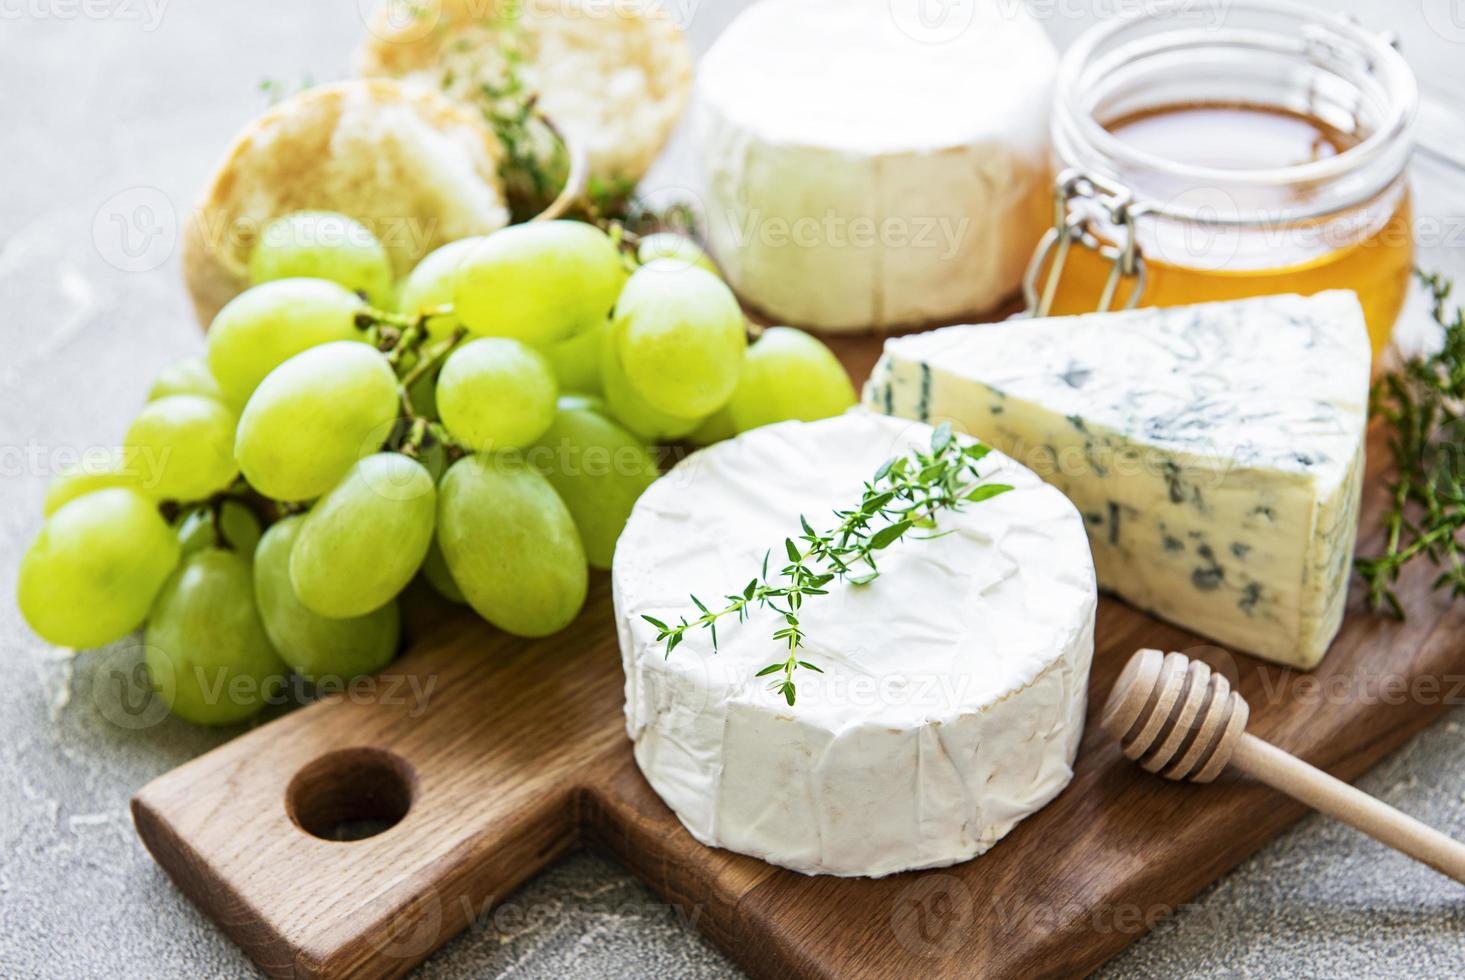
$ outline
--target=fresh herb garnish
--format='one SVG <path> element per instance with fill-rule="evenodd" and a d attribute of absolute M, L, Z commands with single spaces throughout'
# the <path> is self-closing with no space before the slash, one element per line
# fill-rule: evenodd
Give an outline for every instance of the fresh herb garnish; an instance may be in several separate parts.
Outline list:
<path fill-rule="evenodd" d="M 1391 506 L 1385 517 L 1386 543 L 1382 555 L 1356 558 L 1355 567 L 1368 585 L 1370 604 L 1376 609 L 1386 609 L 1401 620 L 1405 614 L 1393 587 L 1404 567 L 1422 556 L 1442 570 L 1432 585 L 1436 589 L 1448 588 L 1452 598 L 1465 595 L 1465 564 L 1457 535 L 1465 523 L 1465 425 L 1460 424 L 1465 388 L 1465 316 L 1459 307 L 1445 309 L 1453 284 L 1438 275 L 1416 272 L 1420 281 L 1433 294 L 1432 318 L 1444 329 L 1444 345 L 1433 355 L 1412 357 L 1399 369 L 1380 377 L 1370 391 L 1370 417 L 1382 418 L 1389 426 L 1388 443 L 1394 464 L 1395 478 L 1388 484 Z"/>
<path fill-rule="evenodd" d="M 527 85 L 521 73 L 524 62 L 522 28 L 513 18 L 498 23 L 502 36 L 494 79 L 480 81 L 476 94 L 484 118 L 497 137 L 504 151 L 500 171 L 514 222 L 526 221 L 546 208 L 556 198 L 569 176 L 570 158 L 560 135 L 537 109 L 538 94 Z M 454 85 L 453 75 L 447 72 L 441 80 L 445 90 Z"/>
<path fill-rule="evenodd" d="M 717 651 L 717 621 L 733 614 L 744 623 L 751 608 L 769 608 L 784 622 L 772 637 L 786 647 L 787 658 L 766 665 L 755 676 L 779 675 L 769 685 L 793 706 L 796 699 L 795 670 L 802 668 L 823 673 L 820 667 L 797 656 L 806 639 L 799 615 L 805 599 L 828 594 L 827 586 L 837 579 L 856 587 L 868 585 L 880 575 L 875 554 L 902 540 L 911 530 L 935 531 L 941 511 L 960 511 L 965 504 L 988 500 L 1012 489 L 1010 485 L 982 483 L 976 466 L 991 450 L 978 442 L 961 446 L 946 423 L 934 431 L 929 452 L 917 451 L 884 463 L 866 485 L 858 507 L 833 512 L 839 523 L 826 533 L 816 532 L 805 517 L 800 516 L 801 534 L 782 543 L 787 562 L 779 571 L 777 584 L 769 575 L 771 552 L 765 555 L 760 575 L 749 581 L 740 593 L 724 596 L 727 606 L 712 610 L 695 595 L 689 597 L 701 615 L 670 625 L 648 615 L 642 617 L 657 629 L 669 657 L 690 629 L 706 628 Z M 921 536 L 925 539 L 941 536 L 942 532 Z"/>
<path fill-rule="evenodd" d="M 471 75 L 479 80 L 471 95 L 504 150 L 499 168 L 514 223 L 530 220 L 554 204 L 571 177 L 571 151 L 564 134 L 538 106 L 539 94 L 524 79 L 526 38 L 515 9 L 507 15 L 490 21 L 501 34 L 497 60 L 470 68 Z M 636 195 L 637 181 L 632 178 L 589 174 L 582 194 L 564 210 L 562 217 L 593 224 L 617 236 L 624 249 L 633 254 L 641 236 L 659 231 L 674 231 L 696 238 L 696 212 L 682 202 L 658 210 Z M 443 90 L 452 91 L 459 77 L 449 68 L 440 79 Z"/>

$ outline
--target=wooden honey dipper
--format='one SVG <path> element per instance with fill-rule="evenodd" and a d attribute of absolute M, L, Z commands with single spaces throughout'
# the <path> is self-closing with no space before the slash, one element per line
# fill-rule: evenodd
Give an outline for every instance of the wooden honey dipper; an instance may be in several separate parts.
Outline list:
<path fill-rule="evenodd" d="M 1156 650 L 1140 650 L 1130 659 L 1112 690 L 1101 716 L 1101 728 L 1121 743 L 1123 754 L 1148 770 L 1173 780 L 1212 781 L 1229 763 L 1258 780 L 1460 881 L 1465 883 L 1465 845 L 1304 762 L 1265 741 L 1245 732 L 1250 710 L 1246 701 L 1233 690 L 1225 677 L 1177 652 L 1165 655 Z"/>

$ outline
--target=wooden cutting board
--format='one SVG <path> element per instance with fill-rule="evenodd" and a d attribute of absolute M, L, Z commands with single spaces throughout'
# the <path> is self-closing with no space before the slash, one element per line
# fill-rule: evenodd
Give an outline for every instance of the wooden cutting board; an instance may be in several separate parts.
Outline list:
<path fill-rule="evenodd" d="M 614 855 L 757 977 L 1071 976 L 1089 972 L 1304 814 L 1302 807 L 1256 784 L 1225 777 L 1209 787 L 1167 783 L 1127 762 L 1096 727 L 1098 710 L 1126 659 L 1139 647 L 1189 651 L 1223 670 L 1251 704 L 1251 731 L 1346 780 L 1355 778 L 1465 696 L 1465 610 L 1429 592 L 1430 570 L 1419 567 L 1400 586 L 1409 621 L 1398 623 L 1368 612 L 1355 586 L 1345 627 L 1322 666 L 1310 676 L 1206 647 L 1204 641 L 1107 598 L 1100 602 L 1087 725 L 1071 786 L 984 856 L 956 867 L 868 880 L 807 877 L 695 842 L 639 775 L 623 725 L 623 684 L 607 575 L 597 575 L 580 620 L 558 636 L 533 642 L 507 637 L 466 613 L 446 614 L 403 658 L 371 683 L 258 728 L 148 784 L 131 803 L 138 833 L 175 882 L 270 974 L 282 977 L 385 977 L 403 974 L 458 932 L 483 918 L 525 880 L 575 847 L 596 846 Z M 1373 434 L 1361 549 L 1378 550 L 1382 442 Z M 864 378 L 878 355 L 879 340 L 864 337 L 835 344 L 853 376 Z M 359 841 L 326 840 L 339 827 L 386 826 L 391 828 Z"/>

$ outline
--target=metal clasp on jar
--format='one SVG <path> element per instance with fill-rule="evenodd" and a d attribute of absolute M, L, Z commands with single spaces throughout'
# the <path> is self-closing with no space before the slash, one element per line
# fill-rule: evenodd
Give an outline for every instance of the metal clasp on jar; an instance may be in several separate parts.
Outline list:
<path fill-rule="evenodd" d="M 1147 280 L 1146 264 L 1136 238 L 1135 220 L 1144 210 L 1136 204 L 1129 190 L 1107 179 L 1070 168 L 1060 173 L 1055 183 L 1054 202 L 1054 223 L 1040 241 L 1026 270 L 1023 281 L 1025 316 L 1042 317 L 1049 315 L 1072 245 L 1076 242 L 1111 261 L 1111 268 L 1097 308 L 1100 313 L 1112 309 L 1120 283 L 1127 277 L 1134 281 L 1123 308 L 1132 309 L 1140 302 Z M 1094 230 L 1095 219 L 1104 219 L 1107 232 L 1119 239 L 1117 243 L 1101 238 Z M 1051 257 L 1051 265 L 1040 295 L 1038 289 L 1038 278 Z"/>

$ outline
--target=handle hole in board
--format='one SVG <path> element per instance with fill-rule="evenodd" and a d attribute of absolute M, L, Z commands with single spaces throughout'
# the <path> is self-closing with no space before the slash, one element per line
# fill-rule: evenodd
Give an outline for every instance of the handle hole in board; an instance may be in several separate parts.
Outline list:
<path fill-rule="evenodd" d="M 416 790 L 415 773 L 407 762 L 393 753 L 376 748 L 360 747 L 331 752 L 308 763 L 291 779 L 285 794 L 286 810 L 293 822 L 305 832 L 322 840 L 341 842 L 363 840 L 385 832 L 400 822 L 410 810 Z"/>

